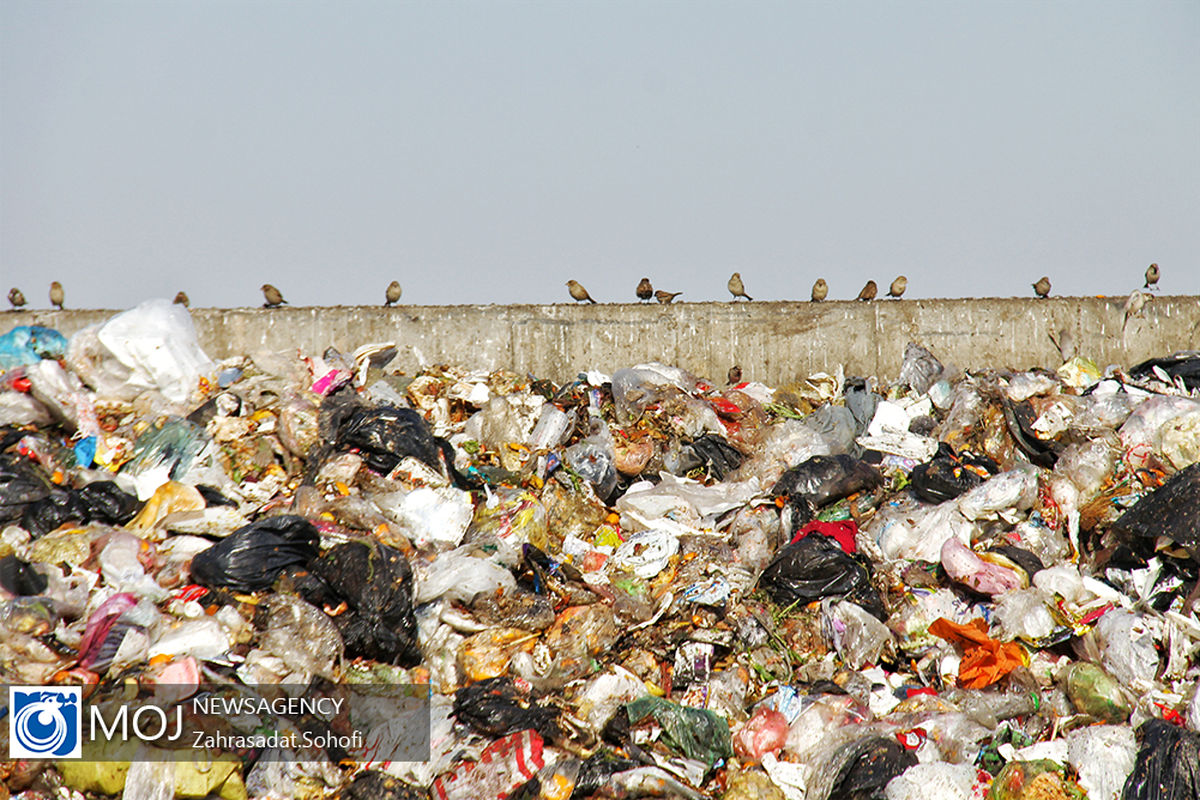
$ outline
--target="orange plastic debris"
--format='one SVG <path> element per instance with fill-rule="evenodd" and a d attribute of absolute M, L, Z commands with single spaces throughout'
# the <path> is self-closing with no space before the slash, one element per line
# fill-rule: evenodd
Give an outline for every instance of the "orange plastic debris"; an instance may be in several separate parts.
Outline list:
<path fill-rule="evenodd" d="M 957 624 L 943 617 L 934 621 L 929 628 L 929 632 L 962 647 L 964 651 L 959 670 L 959 685 L 964 688 L 975 689 L 992 685 L 1017 667 L 1027 664 L 1025 650 L 1014 642 L 1003 642 L 990 638 L 987 634 L 987 623 L 979 617 L 966 624 Z"/>

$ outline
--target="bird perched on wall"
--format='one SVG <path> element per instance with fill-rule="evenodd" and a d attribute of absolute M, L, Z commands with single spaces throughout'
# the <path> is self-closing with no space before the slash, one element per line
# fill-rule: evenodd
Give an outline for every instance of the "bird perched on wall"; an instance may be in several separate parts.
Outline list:
<path fill-rule="evenodd" d="M 1036 283 L 1031 284 L 1037 296 L 1044 298 L 1048 297 L 1051 289 L 1051 283 L 1047 276 L 1042 276 Z"/>
<path fill-rule="evenodd" d="M 903 275 L 899 275 L 891 284 L 887 296 L 889 297 L 900 298 L 906 290 L 907 286 L 907 278 Z"/>
<path fill-rule="evenodd" d="M 728 384 L 732 386 L 741 383 L 742 379 L 742 368 L 738 365 L 733 365 L 728 371 L 727 376 Z"/>
<path fill-rule="evenodd" d="M 862 301 L 869 301 L 875 299 L 877 292 L 877 285 L 873 280 L 869 280 L 858 295 L 856 299 Z"/>
<path fill-rule="evenodd" d="M 1157 284 L 1160 277 L 1160 270 L 1157 263 L 1151 263 L 1145 272 L 1145 283 L 1143 288 L 1148 289 L 1157 289 Z"/>
<path fill-rule="evenodd" d="M 596 302 L 582 285 L 573 279 L 566 282 L 571 297 L 578 302 L 586 301 L 594 304 Z"/>
<path fill-rule="evenodd" d="M 386 288 L 385 297 L 385 301 L 384 305 L 389 307 L 400 300 L 402 293 L 402 287 L 398 281 L 392 280 Z"/>
<path fill-rule="evenodd" d="M 1152 299 L 1152 295 L 1136 288 L 1129 296 L 1124 305 L 1124 316 L 1122 328 L 1123 333 L 1131 317 L 1140 316 L 1145 305 Z"/>
<path fill-rule="evenodd" d="M 49 294 L 49 298 L 52 305 L 56 306 L 59 310 L 63 310 L 64 298 L 64 293 L 62 285 L 57 281 L 53 281 L 50 285 Z"/>
<path fill-rule="evenodd" d="M 753 300 L 745 291 L 742 279 L 739 272 L 734 272 L 729 279 L 727 283 L 727 288 L 733 296 L 734 302 L 739 297 L 743 297 L 748 301 Z"/>
<path fill-rule="evenodd" d="M 639 282 L 636 288 L 636 295 L 639 300 L 644 301 L 648 301 L 652 299 L 654 295 L 654 291 L 649 278 L 643 277 Z"/>
<path fill-rule="evenodd" d="M 813 286 L 811 293 L 811 302 L 821 302 L 825 300 L 828 294 L 828 285 L 824 278 L 818 278 Z"/>
<path fill-rule="evenodd" d="M 277 288 L 270 284 L 263 284 L 261 288 L 265 299 L 264 308 L 274 308 L 287 303 L 283 298 L 282 294 Z"/>
<path fill-rule="evenodd" d="M 174 298 L 173 303 L 184 306 L 185 308 L 190 307 L 190 299 L 185 291 L 179 291 Z"/>
<path fill-rule="evenodd" d="M 683 292 L 669 292 L 662 290 L 657 290 L 655 293 L 655 297 L 660 304 L 668 304 L 672 303 L 675 297 L 679 296 Z"/>
<path fill-rule="evenodd" d="M 7 297 L 14 310 L 18 310 L 27 304 L 26 299 L 21 291 L 17 288 L 13 286 L 8 293 Z"/>

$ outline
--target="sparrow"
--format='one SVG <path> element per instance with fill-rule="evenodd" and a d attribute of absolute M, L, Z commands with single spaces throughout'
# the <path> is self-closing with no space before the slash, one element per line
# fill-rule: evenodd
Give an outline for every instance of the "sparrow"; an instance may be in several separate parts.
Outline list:
<path fill-rule="evenodd" d="M 1130 317 L 1140 316 L 1145 305 L 1151 300 L 1153 296 L 1142 290 L 1135 289 L 1129 296 L 1124 305 L 1124 316 L 1122 330 L 1124 331 Z"/>
<path fill-rule="evenodd" d="M 393 280 L 389 284 L 386 289 L 384 305 L 389 307 L 400 300 L 402 293 L 402 288 L 398 281 Z"/>
<path fill-rule="evenodd" d="M 858 295 L 856 299 L 862 301 L 867 301 L 875 299 L 877 292 L 877 285 L 873 280 L 869 280 Z"/>
<path fill-rule="evenodd" d="M 50 285 L 49 294 L 49 298 L 52 305 L 56 306 L 59 310 L 63 310 L 64 296 L 63 286 L 57 281 L 53 281 Z"/>
<path fill-rule="evenodd" d="M 265 299 L 264 308 L 274 308 L 287 303 L 283 298 L 279 290 L 271 284 L 263 284 L 261 288 Z"/>
<path fill-rule="evenodd" d="M 8 293 L 7 297 L 14 310 L 18 310 L 27 304 L 26 299 L 21 291 L 17 288 L 13 286 Z"/>
<path fill-rule="evenodd" d="M 1051 284 L 1048 276 L 1044 276 L 1035 283 L 1031 284 L 1037 296 L 1044 298 L 1048 297 L 1051 289 Z"/>
<path fill-rule="evenodd" d="M 828 292 L 828 285 L 824 278 L 819 278 L 814 284 L 812 288 L 811 297 L 811 302 L 821 302 L 826 299 Z"/>
<path fill-rule="evenodd" d="M 655 293 L 655 297 L 660 304 L 669 304 L 679 295 L 683 292 L 669 292 L 661 290 L 657 290 Z"/>
<path fill-rule="evenodd" d="M 173 303 L 184 306 L 185 308 L 190 307 L 190 300 L 187 294 L 183 291 L 179 291 L 174 298 Z"/>
<path fill-rule="evenodd" d="M 639 282 L 636 288 L 636 295 L 639 300 L 644 301 L 648 301 L 652 299 L 654 294 L 653 288 L 649 278 L 643 277 Z"/>
<path fill-rule="evenodd" d="M 739 297 L 744 297 L 748 301 L 753 300 L 745 291 L 742 279 L 739 272 L 734 272 L 728 280 L 727 287 L 730 292 L 733 296 L 734 302 Z"/>
<path fill-rule="evenodd" d="M 1157 284 L 1160 277 L 1160 271 L 1157 263 L 1151 263 L 1145 272 L 1145 283 L 1143 288 L 1148 289 L 1157 289 Z"/>
<path fill-rule="evenodd" d="M 728 371 L 727 375 L 728 385 L 736 385 L 742 382 L 742 371 L 739 365 L 733 365 Z"/>
<path fill-rule="evenodd" d="M 569 290 L 571 297 L 578 302 L 586 301 L 594 304 L 596 301 L 592 298 L 584 287 L 576 281 L 572 279 L 565 282 Z"/>
<path fill-rule="evenodd" d="M 907 284 L 907 279 L 904 275 L 900 275 L 892 282 L 887 296 L 889 297 L 900 298 L 906 290 Z"/>

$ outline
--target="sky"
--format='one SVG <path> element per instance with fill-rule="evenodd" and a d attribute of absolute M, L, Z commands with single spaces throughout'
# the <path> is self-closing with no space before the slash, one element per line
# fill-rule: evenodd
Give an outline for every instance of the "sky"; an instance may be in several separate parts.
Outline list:
<path fill-rule="evenodd" d="M 911 297 L 1029 296 L 1031 283 L 1046 273 L 1058 295 L 1124 295 L 1140 285 L 1147 264 L 1160 264 L 1162 293 L 1200 295 L 1200 3 L 1120 0 L 665 2 L 661 0 L 420 2 L 208 0 L 4 0 L 0 5 L 0 284 L 20 286 L 33 306 L 46 307 L 50 279 L 64 283 L 68 307 L 120 308 L 185 289 L 195 307 L 261 304 L 260 284 L 271 281 L 293 305 L 376 304 L 393 278 L 412 304 L 570 302 L 564 282 L 575 277 L 601 302 L 631 302 L 641 276 L 689 301 L 728 300 L 726 278 L 738 269 L 751 297 L 806 300 L 815 277 L 828 279 L 831 299 L 852 299 L 868 278 L 883 286 L 906 273 Z"/>

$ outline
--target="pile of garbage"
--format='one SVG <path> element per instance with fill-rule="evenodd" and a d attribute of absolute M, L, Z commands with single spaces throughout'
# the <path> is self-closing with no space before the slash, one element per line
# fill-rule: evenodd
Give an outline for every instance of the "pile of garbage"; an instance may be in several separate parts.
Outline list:
<path fill-rule="evenodd" d="M 215 363 L 202 352 L 186 308 L 153 300 L 67 338 L 47 328 L 17 327 L 0 338 L 0 677 L 6 685 L 78 685 L 97 698 L 142 685 L 380 683 L 428 685 L 429 759 L 382 762 L 357 753 L 313 751 L 280 760 L 244 752 L 204 772 L 169 763 L 9 760 L 0 763 L 0 797 L 439 798 L 725 798 L 729 800 L 923 800 L 1064 798 L 1182 800 L 1200 793 L 1200 353 L 1181 353 L 1123 369 L 1076 357 L 1053 370 L 959 370 L 910 343 L 895 383 L 821 372 L 787 385 L 721 384 L 659 362 L 584 373 L 562 385 L 533 376 L 432 365 L 411 376 L 388 370 L 398 345 L 369 343 L 349 354 L 256 353 Z"/>

